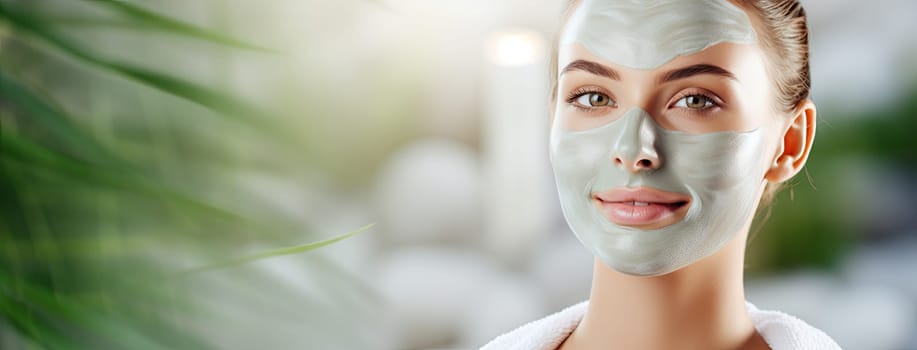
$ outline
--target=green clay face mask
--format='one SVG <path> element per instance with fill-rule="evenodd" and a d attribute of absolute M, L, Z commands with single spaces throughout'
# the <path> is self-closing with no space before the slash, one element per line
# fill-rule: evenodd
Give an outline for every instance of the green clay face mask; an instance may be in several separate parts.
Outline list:
<path fill-rule="evenodd" d="M 637 69 L 654 69 L 681 55 L 686 55 L 700 51 L 710 46 L 725 42 L 748 44 L 756 44 L 755 33 L 745 13 L 734 5 L 724 0 L 680 0 L 658 1 L 634 0 L 584 0 L 568 21 L 566 30 L 560 41 L 560 47 L 580 43 L 593 54 L 624 66 Z"/>
<path fill-rule="evenodd" d="M 567 130 L 555 119 L 551 134 L 550 153 L 564 216 L 579 240 L 606 265 L 622 273 L 645 276 L 662 275 L 684 267 L 716 252 L 746 227 L 754 213 L 764 184 L 765 163 L 761 158 L 765 153 L 764 131 L 760 129 L 743 132 L 728 131 L 696 134 L 667 130 L 659 126 L 648 112 L 636 107 L 621 106 L 627 111 L 611 123 L 585 130 Z M 560 43 L 561 48 L 580 44 L 593 54 L 614 63 L 636 69 L 657 69 L 679 56 L 690 55 L 722 42 L 756 44 L 753 28 L 744 12 L 725 0 L 679 0 L 657 1 L 631 0 L 584 0 L 569 20 Z M 647 189 L 683 196 L 679 220 L 659 227 L 643 228 L 639 225 L 619 224 L 609 218 L 615 210 L 607 207 L 628 203 L 627 210 L 636 213 L 648 204 L 640 200 L 618 202 L 597 198 L 615 189 L 627 191 Z M 620 155 L 632 161 L 646 154 L 656 162 L 652 170 L 630 171 L 614 160 Z"/>
<path fill-rule="evenodd" d="M 597 128 L 581 131 L 574 131 L 557 128 L 552 129 L 550 152 L 563 212 L 568 223 L 580 241 L 608 266 L 623 273 L 648 276 L 665 274 L 690 264 L 717 251 L 745 226 L 754 212 L 763 183 L 764 163 L 760 160 L 765 146 L 762 129 L 745 132 L 722 132 L 695 134 L 666 130 L 657 125 L 649 114 L 638 108 L 633 108 L 615 121 Z M 596 203 L 594 194 L 618 188 L 637 188 L 641 187 L 688 195 L 691 201 L 682 221 L 657 229 L 647 230 L 617 225 L 609 220 Z M 625 158 L 634 159 L 640 153 L 656 153 L 661 161 L 661 167 L 652 171 L 632 173 L 612 161 L 616 152 L 621 152 Z"/>

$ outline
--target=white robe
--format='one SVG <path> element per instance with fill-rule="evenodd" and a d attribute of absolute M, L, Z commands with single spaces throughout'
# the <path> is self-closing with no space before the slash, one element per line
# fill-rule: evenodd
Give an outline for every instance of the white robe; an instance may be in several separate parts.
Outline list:
<path fill-rule="evenodd" d="M 482 347 L 481 350 L 555 350 L 575 329 L 585 314 L 588 306 L 588 300 L 567 308 L 557 313 L 524 325 L 508 333 L 501 335 Z M 746 303 L 749 315 L 758 332 L 773 350 L 839 350 L 840 346 L 822 331 L 797 318 L 778 311 L 760 310 L 750 303 Z"/>

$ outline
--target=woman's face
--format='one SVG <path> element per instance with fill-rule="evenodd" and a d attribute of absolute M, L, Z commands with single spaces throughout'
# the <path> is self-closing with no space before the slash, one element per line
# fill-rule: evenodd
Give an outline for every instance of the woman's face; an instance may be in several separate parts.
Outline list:
<path fill-rule="evenodd" d="M 660 275 L 679 269 L 715 252 L 738 233 L 747 229 L 765 185 L 764 176 L 775 155 L 782 123 L 775 114 L 774 99 L 764 57 L 746 13 L 725 0 L 664 0 L 651 5 L 638 1 L 585 1 L 579 5 L 565 26 L 558 53 L 558 87 L 551 137 L 551 156 L 565 217 L 578 238 L 605 264 L 621 272 L 638 275 Z"/>

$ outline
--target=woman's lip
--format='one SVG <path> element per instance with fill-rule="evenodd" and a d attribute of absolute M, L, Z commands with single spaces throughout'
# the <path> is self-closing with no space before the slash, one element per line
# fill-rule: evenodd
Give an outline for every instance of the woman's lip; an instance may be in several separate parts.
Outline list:
<path fill-rule="evenodd" d="M 593 199 L 598 207 L 609 220 L 618 225 L 646 229 L 655 229 L 667 226 L 682 220 L 686 214 L 687 210 L 690 205 L 690 197 L 681 193 L 666 192 L 649 188 L 617 188 L 612 190 L 594 194 Z"/>
<path fill-rule="evenodd" d="M 596 193 L 592 196 L 601 201 L 610 203 L 621 202 L 642 202 L 649 203 L 672 204 L 690 201 L 690 196 L 684 194 L 672 192 L 667 192 L 646 187 L 632 188 L 622 188 L 624 187 Z"/>

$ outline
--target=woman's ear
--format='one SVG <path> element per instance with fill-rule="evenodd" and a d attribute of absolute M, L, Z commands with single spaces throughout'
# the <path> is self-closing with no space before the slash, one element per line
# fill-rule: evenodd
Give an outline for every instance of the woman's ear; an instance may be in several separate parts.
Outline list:
<path fill-rule="evenodd" d="M 778 147 L 775 159 L 765 176 L 766 181 L 777 183 L 783 182 L 795 176 L 804 166 L 812 148 L 816 127 L 816 106 L 810 99 L 805 99 L 798 104 L 791 121 L 784 132 L 782 140 Z"/>

